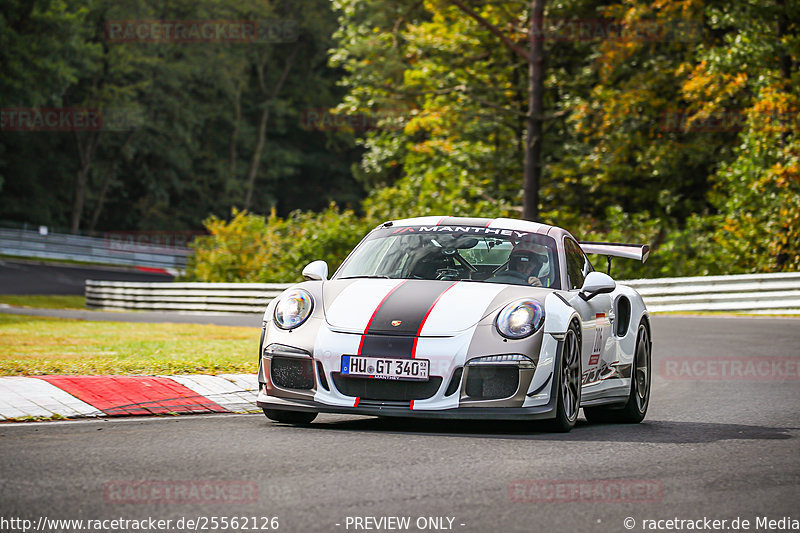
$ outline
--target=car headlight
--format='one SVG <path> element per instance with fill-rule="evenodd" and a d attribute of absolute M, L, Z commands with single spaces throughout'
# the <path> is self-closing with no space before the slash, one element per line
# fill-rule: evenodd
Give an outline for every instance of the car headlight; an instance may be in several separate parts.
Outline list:
<path fill-rule="evenodd" d="M 495 324 L 498 331 L 503 337 L 514 339 L 521 339 L 530 336 L 540 328 L 544 322 L 544 308 L 540 303 L 534 300 L 526 299 L 510 303 L 501 310 L 497 316 Z"/>
<path fill-rule="evenodd" d="M 302 324 L 310 315 L 313 309 L 313 299 L 310 293 L 302 289 L 294 289 L 282 296 L 275 307 L 274 314 L 274 319 L 275 323 L 279 328 L 288 330 L 296 328 Z"/>

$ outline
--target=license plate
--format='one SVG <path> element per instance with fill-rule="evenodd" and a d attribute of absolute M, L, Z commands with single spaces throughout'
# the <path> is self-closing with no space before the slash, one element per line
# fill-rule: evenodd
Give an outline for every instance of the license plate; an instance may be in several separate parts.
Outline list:
<path fill-rule="evenodd" d="M 380 358 L 342 355 L 341 374 L 356 377 L 365 377 L 378 379 L 424 381 L 429 380 L 429 361 L 418 359 L 404 359 Z"/>

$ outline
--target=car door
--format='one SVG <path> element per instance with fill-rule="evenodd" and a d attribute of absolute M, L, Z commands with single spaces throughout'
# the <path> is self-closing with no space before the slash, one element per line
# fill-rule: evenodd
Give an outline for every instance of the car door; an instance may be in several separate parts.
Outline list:
<path fill-rule="evenodd" d="M 572 294 L 570 303 L 580 315 L 583 323 L 582 336 L 582 384 L 586 384 L 598 381 L 603 377 L 604 372 L 613 361 L 616 354 L 615 339 L 611 334 L 611 326 L 613 319 L 612 300 L 610 294 L 600 294 L 587 301 L 580 297 L 580 290 L 583 285 L 586 275 L 594 270 L 591 264 L 576 241 L 568 237 L 564 237 L 564 245 L 567 275 L 567 288 Z"/>

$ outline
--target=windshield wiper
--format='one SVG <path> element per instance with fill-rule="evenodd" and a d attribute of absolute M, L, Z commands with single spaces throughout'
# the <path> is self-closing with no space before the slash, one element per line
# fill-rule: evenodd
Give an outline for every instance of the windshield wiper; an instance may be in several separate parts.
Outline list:
<path fill-rule="evenodd" d="M 341 277 L 337 279 L 355 279 L 359 278 L 376 279 L 390 279 L 389 276 L 383 275 L 359 275 L 355 276 L 351 276 Z"/>

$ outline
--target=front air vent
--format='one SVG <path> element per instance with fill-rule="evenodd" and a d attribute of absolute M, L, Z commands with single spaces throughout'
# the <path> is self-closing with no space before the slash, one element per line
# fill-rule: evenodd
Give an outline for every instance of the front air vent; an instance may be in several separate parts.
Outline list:
<path fill-rule="evenodd" d="M 427 381 L 409 381 L 346 377 L 338 372 L 332 372 L 333 384 L 343 395 L 370 400 L 401 401 L 421 400 L 432 397 L 439 389 L 442 383 L 442 377 L 433 376 Z"/>
<path fill-rule="evenodd" d="M 331 391 L 329 387 L 322 363 L 318 360 L 316 364 L 317 368 L 317 372 L 319 377 L 319 381 L 322 388 L 327 391 Z"/>
<path fill-rule="evenodd" d="M 271 378 L 273 383 L 278 387 L 290 389 L 300 389 L 304 390 L 313 389 L 315 383 L 314 378 L 313 361 L 309 358 L 281 357 L 272 357 L 271 364 Z"/>
<path fill-rule="evenodd" d="M 627 297 L 621 296 L 616 303 L 616 318 L 617 322 L 616 327 L 616 337 L 624 337 L 628 330 L 631 319 L 631 304 Z"/>
<path fill-rule="evenodd" d="M 507 398 L 512 396 L 516 393 L 519 383 L 519 371 L 516 366 L 500 365 L 494 366 L 486 365 L 468 367 L 465 391 L 470 400 L 489 400 Z"/>
<path fill-rule="evenodd" d="M 456 393 L 459 389 L 461 381 L 463 371 L 463 367 L 458 367 L 455 371 L 446 391 L 445 392 L 445 396 L 450 396 Z"/>

